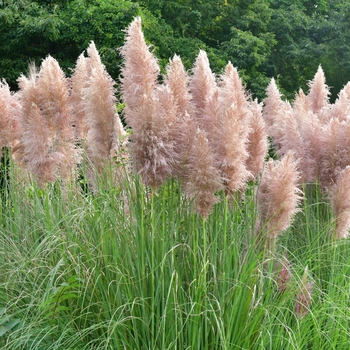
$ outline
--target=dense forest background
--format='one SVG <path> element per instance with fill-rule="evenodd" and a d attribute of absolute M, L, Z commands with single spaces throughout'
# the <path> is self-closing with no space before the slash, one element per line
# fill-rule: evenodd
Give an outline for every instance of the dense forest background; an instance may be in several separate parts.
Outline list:
<path fill-rule="evenodd" d="M 125 29 L 136 15 L 142 16 L 143 28 L 147 41 L 152 45 L 163 69 L 175 53 L 179 54 L 187 69 L 191 68 L 200 48 L 207 52 L 213 71 L 220 73 L 229 60 L 238 68 L 247 87 L 255 97 L 263 98 L 269 79 L 274 76 L 280 89 L 287 98 L 292 98 L 300 87 L 307 91 L 307 85 L 321 64 L 326 75 L 327 83 L 331 88 L 332 100 L 336 98 L 339 91 L 350 79 L 350 1 L 346 0 L 144 0 L 137 1 L 125 0 L 36 0 L 0 0 L 0 77 L 6 79 L 12 89 L 17 90 L 16 80 L 21 73 L 26 73 L 30 62 L 38 64 L 49 54 L 56 58 L 68 75 L 77 58 L 88 46 L 91 40 L 95 42 L 108 71 L 115 80 L 119 78 L 121 59 L 118 49 L 124 42 Z"/>

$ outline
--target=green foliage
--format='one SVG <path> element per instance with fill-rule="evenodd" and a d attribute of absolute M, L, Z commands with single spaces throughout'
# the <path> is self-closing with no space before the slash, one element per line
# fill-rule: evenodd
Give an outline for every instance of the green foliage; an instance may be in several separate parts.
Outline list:
<path fill-rule="evenodd" d="M 156 193 L 149 193 L 138 177 L 129 175 L 122 189 L 104 182 L 94 193 L 81 194 L 74 188 L 61 189 L 59 182 L 41 190 L 29 183 L 10 181 L 9 203 L 0 207 L 0 345 L 2 349 L 75 349 L 171 349 L 175 348 L 218 349 L 300 349 L 313 348 L 346 350 L 350 339 L 348 310 L 350 297 L 349 240 L 334 242 L 329 232 L 332 227 L 332 219 L 329 205 L 321 199 L 321 193 L 316 185 L 305 188 L 304 205 L 292 228 L 281 237 L 276 253 L 272 254 L 258 250 L 252 234 L 257 214 L 254 187 L 247 187 L 243 201 L 229 203 L 224 197 L 215 207 L 212 215 L 205 220 L 189 211 L 191 204 L 182 196 L 176 181 L 169 181 Z M 295 313 L 296 300 L 307 278 L 312 284 L 312 304 L 307 306 L 309 311 L 303 318 Z M 283 292 L 280 288 L 280 267 L 287 256 L 290 276 Z"/>
<path fill-rule="evenodd" d="M 138 6 L 129 1 L 108 0 L 100 1 L 75 0 L 67 3 L 62 14 L 62 19 L 65 23 L 62 29 L 61 35 L 57 43 L 60 49 L 57 52 L 57 57 L 61 62 L 69 58 L 71 61 L 66 63 L 66 67 L 72 67 L 72 64 L 80 54 L 80 53 L 86 49 L 92 40 L 93 40 L 110 75 L 116 78 L 119 76 L 120 70 L 121 59 L 117 50 L 124 42 L 124 30 L 135 16 L 139 15 L 140 11 Z"/>
<path fill-rule="evenodd" d="M 117 50 L 122 44 L 124 40 L 124 34 L 123 30 L 140 11 L 138 5 L 128 1 L 107 0 L 103 1 L 96 0 L 92 1 L 81 0 L 53 2 L 49 1 L 34 1 L 24 0 L 20 1 L 0 1 L 0 37 L 3 44 L 0 48 L 0 68 L 1 76 L 6 79 L 12 88 L 16 88 L 16 80 L 20 74 L 26 72 L 29 61 L 34 61 L 38 63 L 49 54 L 59 60 L 62 67 L 69 73 L 69 68 L 74 67 L 75 61 L 82 51 L 86 49 L 90 42 L 94 41 L 109 72 L 116 78 L 119 74 L 120 59 Z"/>
<path fill-rule="evenodd" d="M 4 336 L 5 335 L 12 330 L 15 330 L 19 328 L 19 323 L 20 325 L 21 320 L 17 318 L 14 318 L 13 315 L 7 313 L 7 310 L 4 308 L 0 308 L 0 337 Z"/>
<path fill-rule="evenodd" d="M 204 1 L 186 0 L 177 1 L 135 0 L 89 0 L 57 1 L 1 0 L 0 5 L 0 74 L 15 90 L 17 76 L 27 71 L 28 62 L 34 61 L 38 64 L 48 53 L 57 58 L 68 75 L 79 54 L 94 40 L 109 73 L 116 81 L 119 77 L 121 60 L 117 50 L 124 42 L 124 30 L 136 15 L 142 15 L 146 39 L 154 45 L 155 52 L 163 69 L 174 54 L 180 55 L 186 68 L 190 69 L 200 48 L 207 51 L 213 70 L 219 74 L 229 60 L 236 66 L 253 96 L 262 99 L 269 78 L 275 77 L 284 95 L 291 99 L 300 87 L 307 91 L 307 84 L 312 78 L 320 63 L 323 67 L 329 84 L 332 88 L 332 101 L 350 77 L 349 54 L 350 31 L 348 27 L 350 7 L 347 1 L 310 0 L 286 1 L 270 0 L 259 1 L 227 0 Z"/>

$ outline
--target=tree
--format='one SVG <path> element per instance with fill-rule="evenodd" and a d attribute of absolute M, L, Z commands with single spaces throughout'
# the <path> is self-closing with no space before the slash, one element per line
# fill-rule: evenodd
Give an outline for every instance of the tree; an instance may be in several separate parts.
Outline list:
<path fill-rule="evenodd" d="M 270 31 L 275 33 L 276 45 L 269 59 L 269 68 L 267 74 L 276 78 L 281 89 L 288 98 L 294 98 L 295 93 L 301 86 L 305 91 L 308 82 L 316 72 L 319 64 L 323 66 L 328 83 L 332 88 L 332 100 L 334 100 L 342 87 L 350 78 L 350 66 L 348 60 L 350 49 L 350 30 L 348 26 L 350 15 L 350 4 L 344 0 L 333 1 L 321 0 L 287 0 L 283 1 L 273 0 L 270 5 L 273 11 L 270 27 Z"/>
<path fill-rule="evenodd" d="M 0 2 L 0 38 L 3 43 L 0 48 L 0 75 L 7 80 L 13 89 L 17 87 L 16 80 L 20 74 L 27 71 L 28 63 L 33 60 L 38 64 L 49 54 L 58 59 L 62 68 L 69 73 L 80 53 L 87 48 L 90 42 L 94 41 L 109 72 L 116 79 L 119 74 L 119 65 L 121 59 L 116 49 L 123 44 L 124 38 L 123 29 L 132 21 L 133 17 L 141 13 L 138 5 L 129 1 L 108 0 L 100 1 L 96 0 L 50 1 L 6 0 Z"/>

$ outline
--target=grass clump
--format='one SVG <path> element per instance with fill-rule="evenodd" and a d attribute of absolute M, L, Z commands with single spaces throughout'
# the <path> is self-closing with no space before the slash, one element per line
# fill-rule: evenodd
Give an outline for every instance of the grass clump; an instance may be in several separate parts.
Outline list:
<path fill-rule="evenodd" d="M 190 211 L 191 203 L 182 195 L 176 180 L 169 180 L 155 193 L 150 193 L 137 175 L 129 175 L 127 185 L 120 189 L 105 183 L 94 192 L 83 193 L 72 189 L 62 190 L 57 182 L 41 189 L 32 184 L 21 185 L 11 182 L 6 200 L 2 201 L 0 241 L 0 344 L 3 349 L 272 349 L 347 349 L 350 336 L 348 329 L 349 319 L 348 311 L 350 290 L 348 240 L 334 241 L 330 234 L 331 210 L 329 205 L 320 201 L 316 184 L 304 200 L 303 210 L 298 213 L 292 227 L 279 237 L 277 248 L 272 253 L 259 248 L 253 234 L 257 211 L 253 187 L 247 187 L 244 199 L 236 203 L 230 202 L 225 195 L 206 219 Z"/>

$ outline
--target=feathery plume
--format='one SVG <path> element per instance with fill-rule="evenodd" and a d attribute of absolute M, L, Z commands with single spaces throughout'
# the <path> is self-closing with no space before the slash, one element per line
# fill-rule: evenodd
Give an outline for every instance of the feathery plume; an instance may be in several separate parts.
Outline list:
<path fill-rule="evenodd" d="M 55 59 L 49 56 L 42 62 L 38 75 L 37 84 L 37 91 L 38 95 L 37 100 L 40 111 L 42 116 L 46 121 L 50 131 L 49 142 L 50 153 L 55 153 L 51 155 L 56 162 L 56 168 L 57 176 L 67 180 L 74 177 L 76 163 L 78 162 L 78 156 L 75 145 L 74 138 L 74 130 L 71 123 L 71 118 L 68 107 L 69 89 L 68 82 L 64 73 Z"/>
<path fill-rule="evenodd" d="M 268 129 L 275 124 L 275 120 L 279 115 L 283 105 L 282 96 L 277 86 L 274 78 L 272 78 L 269 84 L 266 89 L 266 93 L 267 97 L 263 101 L 264 105 L 263 110 L 263 116 Z"/>
<path fill-rule="evenodd" d="M 174 116 L 175 102 L 169 87 L 157 87 L 157 79 L 159 72 L 157 61 L 146 45 L 141 26 L 141 20 L 138 16 L 130 25 L 127 30 L 126 42 L 120 51 L 124 59 L 124 66 L 122 70 L 121 88 L 123 100 L 126 105 L 124 111 L 126 121 L 132 129 L 130 148 L 134 168 L 142 177 L 145 184 L 155 188 L 161 185 L 171 172 L 176 159 L 176 153 L 174 149 L 175 142 L 173 138 Z M 168 107 L 164 101 L 168 101 Z"/>
<path fill-rule="evenodd" d="M 57 169 L 58 165 L 62 160 L 61 154 L 54 152 L 50 152 L 51 144 L 50 140 L 51 136 L 50 130 L 46 121 L 37 105 L 34 102 L 29 112 L 22 120 L 23 132 L 22 142 L 24 151 L 24 161 L 26 162 L 28 170 L 35 176 L 40 186 L 44 186 L 46 183 L 55 181 L 57 178 Z"/>
<path fill-rule="evenodd" d="M 304 168 L 305 154 L 306 148 L 300 130 L 298 123 L 292 111 L 293 110 L 286 110 L 281 112 L 282 116 L 281 120 L 283 123 L 283 133 L 282 137 L 280 141 L 280 146 L 276 153 L 281 156 L 285 155 L 289 152 L 293 152 L 295 158 L 298 159 L 301 178 L 299 179 L 302 183 L 305 179 L 304 172 L 303 174 Z"/>
<path fill-rule="evenodd" d="M 257 201 L 260 213 L 256 231 L 259 243 L 264 242 L 270 250 L 273 251 L 277 236 L 284 231 L 290 226 L 293 217 L 298 211 L 298 204 L 301 198 L 300 191 L 297 186 L 299 179 L 299 175 L 297 169 L 297 163 L 292 154 L 288 154 L 279 161 L 270 161 L 266 163 L 262 176 L 261 182 L 258 189 L 257 196 Z"/>
<path fill-rule="evenodd" d="M 236 69 L 229 62 L 223 74 L 220 76 L 219 89 L 219 100 L 221 108 L 221 120 L 217 134 L 217 145 L 215 149 L 216 162 L 225 186 L 226 192 L 231 194 L 242 188 L 250 175 L 245 165 L 249 155 L 247 151 L 248 136 L 250 131 L 250 115 L 248 97 Z"/>
<path fill-rule="evenodd" d="M 184 185 L 184 191 L 189 197 L 194 199 L 195 208 L 198 213 L 204 217 L 209 215 L 213 205 L 219 201 L 218 197 L 214 194 L 222 188 L 218 172 L 214 165 L 214 159 L 209 147 L 209 143 L 204 131 L 202 131 L 198 127 L 188 159 L 188 168 L 187 170 L 189 175 L 187 181 Z"/>
<path fill-rule="evenodd" d="M 189 92 L 189 81 L 190 79 L 184 67 L 180 57 L 175 54 L 173 58 L 169 62 L 169 64 L 166 68 L 166 75 L 164 78 L 164 84 L 169 86 L 175 101 L 177 112 L 182 117 L 188 114 L 192 115 L 191 95 Z"/>
<path fill-rule="evenodd" d="M 262 104 L 259 104 L 256 98 L 250 105 L 251 118 L 250 123 L 250 130 L 248 136 L 248 142 L 247 147 L 248 157 L 246 161 L 246 167 L 247 171 L 251 174 L 252 179 L 256 178 L 258 174 L 262 172 L 264 164 L 264 161 L 268 151 L 268 143 L 266 129 L 264 120 L 262 116 Z"/>
<path fill-rule="evenodd" d="M 283 119 L 285 112 L 293 110 L 289 103 L 282 100 L 281 98 L 282 96 L 278 88 L 274 79 L 272 78 L 266 90 L 267 97 L 264 100 L 263 115 L 266 125 L 267 130 L 267 134 L 273 139 L 273 143 L 275 147 L 276 153 L 280 149 L 286 123 Z"/>
<path fill-rule="evenodd" d="M 98 171 L 104 161 L 109 161 L 114 154 L 114 151 L 119 149 L 121 140 L 125 133 L 116 110 L 116 106 L 117 100 L 115 96 L 114 82 L 107 72 L 101 61 L 95 45 L 92 41 L 87 50 L 91 71 L 87 86 L 82 90 L 83 98 L 83 103 L 88 129 L 86 147 L 86 151 L 89 159 Z"/>
<path fill-rule="evenodd" d="M 295 113 L 297 115 L 301 114 L 302 116 L 307 115 L 308 111 L 309 111 L 307 97 L 301 88 L 299 91 L 296 95 L 295 99 L 293 103 L 293 113 Z"/>
<path fill-rule="evenodd" d="M 348 140 L 345 138 L 349 136 L 349 134 L 343 131 L 350 131 L 348 126 L 345 122 L 341 122 L 336 118 L 332 118 L 327 124 L 322 127 L 322 147 L 320 150 L 320 176 L 319 174 L 320 181 L 323 187 L 328 188 L 334 185 L 338 177 L 346 165 L 350 165 L 342 163 L 346 160 L 350 160 L 348 153 L 350 150 L 348 144 Z"/>
<path fill-rule="evenodd" d="M 195 62 L 192 72 L 192 76 L 190 80 L 189 89 L 192 95 L 192 99 L 194 111 L 194 115 L 199 127 L 203 128 L 202 121 L 202 116 L 208 100 L 214 91 L 217 85 L 215 76 L 213 72 L 211 71 L 209 61 L 206 52 L 202 50 L 200 50 Z M 207 125 L 204 129 L 208 129 Z"/>
<path fill-rule="evenodd" d="M 12 155 L 15 163 L 19 165 L 22 169 L 31 168 L 26 157 L 26 152 L 25 147 L 23 142 L 23 133 L 25 133 L 25 129 L 24 124 L 27 116 L 32 113 L 33 104 L 37 107 L 38 102 L 37 99 L 38 95 L 37 88 L 37 68 L 32 63 L 29 67 L 28 77 L 22 75 L 17 79 L 19 90 L 17 94 L 19 102 L 21 106 L 19 117 L 19 123 L 22 130 L 22 134 L 15 146 L 14 146 Z M 30 135 L 33 136 L 38 132 L 34 129 L 34 135 Z M 33 142 L 36 142 L 37 138 L 34 137 Z M 47 122 L 43 121 L 44 125 Z"/>
<path fill-rule="evenodd" d="M 220 101 L 219 88 L 215 87 L 210 95 L 207 100 L 205 107 L 201 116 L 201 129 L 205 131 L 211 148 L 216 156 L 219 151 L 220 153 L 220 145 L 222 145 L 222 138 L 221 131 L 223 127 L 223 117 L 224 109 Z"/>
<path fill-rule="evenodd" d="M 164 84 L 174 99 L 165 104 L 171 110 L 167 112 L 171 117 L 172 124 L 170 137 L 174 145 L 174 149 L 177 158 L 171 174 L 181 181 L 187 176 L 185 171 L 189 152 L 192 146 L 193 140 L 196 130 L 196 125 L 192 118 L 193 114 L 193 107 L 191 103 L 191 95 L 188 90 L 189 82 L 189 77 L 185 69 L 179 56 L 175 55 L 166 68 L 166 75 L 164 78 Z"/>
<path fill-rule="evenodd" d="M 86 119 L 86 115 L 84 105 L 84 90 L 88 85 L 89 79 L 91 75 L 91 64 L 89 64 L 89 58 L 84 56 L 83 52 L 78 58 L 72 75 L 70 81 L 71 89 L 71 93 L 69 99 L 69 105 L 71 109 L 72 120 L 72 124 L 75 130 L 75 137 L 78 142 L 80 142 L 86 138 L 88 131 L 88 127 Z"/>
<path fill-rule="evenodd" d="M 329 88 L 326 84 L 325 76 L 323 70 L 321 66 L 319 66 L 313 80 L 309 82 L 309 92 L 307 96 L 308 101 L 310 109 L 313 113 L 317 113 L 323 108 L 329 106 L 329 97 L 330 93 Z"/>
<path fill-rule="evenodd" d="M 154 188 L 159 187 L 166 179 L 170 175 L 176 161 L 176 153 L 174 149 L 175 145 L 172 131 L 173 123 L 168 124 L 169 118 L 159 99 L 160 95 L 168 92 L 161 90 L 149 100 L 145 94 L 144 99 L 135 112 L 139 120 L 139 124 L 133 127 L 133 132 L 131 136 L 130 150 L 133 157 L 133 165 L 136 172 L 140 174 L 145 184 Z"/>
<path fill-rule="evenodd" d="M 19 120 L 18 120 L 21 107 L 16 94 L 11 93 L 9 86 L 4 79 L 3 81 L 0 81 L 0 157 L 2 153 L 2 148 L 6 146 L 11 147 L 15 145 L 18 141 L 20 130 Z"/>
<path fill-rule="evenodd" d="M 220 90 L 220 95 L 222 100 L 223 106 L 223 110 L 229 107 L 233 104 L 247 109 L 248 105 L 249 97 L 246 91 L 238 72 L 237 68 L 234 67 L 230 61 L 226 66 L 224 71 L 220 78 L 219 82 Z"/>
<path fill-rule="evenodd" d="M 239 118 L 244 116 L 238 112 L 236 107 L 233 104 L 231 107 L 227 108 L 223 116 L 223 119 L 221 131 L 221 141 L 217 148 L 217 153 L 214 155 L 218 158 L 216 160 L 225 188 L 226 192 L 232 194 L 243 187 L 250 175 L 245 166 L 246 161 L 248 158 L 247 146 L 249 129 L 249 121 Z"/>
<path fill-rule="evenodd" d="M 296 122 L 298 123 L 299 129 L 298 127 L 304 146 L 303 155 L 299 163 L 301 171 L 301 180 L 305 183 L 309 183 L 319 181 L 321 170 L 321 164 L 322 152 L 324 145 L 323 135 L 324 133 L 322 125 L 317 115 L 309 111 L 306 115 L 294 113 Z"/>
<path fill-rule="evenodd" d="M 332 188 L 330 192 L 330 199 L 334 215 L 336 219 L 335 232 L 335 237 L 339 239 L 343 238 L 347 238 L 349 236 L 350 222 L 350 166 L 347 166 L 342 172 L 338 178 L 336 184 Z"/>
<path fill-rule="evenodd" d="M 330 112 L 334 118 L 338 118 L 341 121 L 347 121 L 347 120 L 350 115 L 350 94 L 349 96 L 347 90 L 350 90 L 350 82 L 348 82 L 346 86 L 339 92 L 338 97 L 338 98 L 332 106 L 331 112 Z"/>
<path fill-rule="evenodd" d="M 78 157 L 75 147 L 73 132 L 68 106 L 69 89 L 67 80 L 57 61 L 49 55 L 42 63 L 39 73 L 35 67 L 31 65 L 28 78 L 21 76 L 18 80 L 20 90 L 18 94 L 22 107 L 20 121 L 23 131 L 21 140 L 14 150 L 14 159 L 22 165 L 27 167 L 36 177 L 40 185 L 61 178 L 68 180 L 74 178 L 75 168 Z"/>
<path fill-rule="evenodd" d="M 131 113 L 131 111 L 137 110 L 141 104 L 152 97 L 157 85 L 157 81 L 160 70 L 157 60 L 154 55 L 150 52 L 149 48 L 146 44 L 143 32 L 141 26 L 141 17 L 136 17 L 126 30 L 126 37 L 125 42 L 120 51 L 124 60 L 121 72 L 121 85 L 122 99 L 126 105 L 124 111 L 127 124 L 133 129 L 139 122 L 138 113 Z"/>

